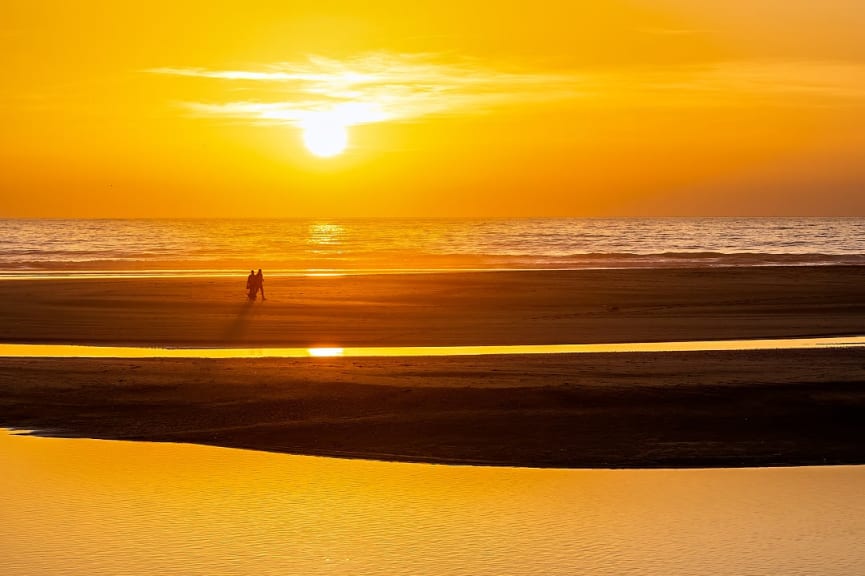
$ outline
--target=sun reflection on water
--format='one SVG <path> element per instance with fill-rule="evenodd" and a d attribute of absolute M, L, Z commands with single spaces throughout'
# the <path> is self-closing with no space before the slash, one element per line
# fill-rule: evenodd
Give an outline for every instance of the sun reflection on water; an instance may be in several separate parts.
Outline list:
<path fill-rule="evenodd" d="M 604 353 L 728 351 L 763 350 L 802 350 L 807 349 L 865 347 L 865 336 L 801 338 L 623 343 L 453 346 L 334 347 L 206 348 L 127 346 L 107 346 L 72 344 L 46 344 L 0 343 L 0 357 L 104 358 L 292 358 L 317 357 L 411 357 L 499 355 Z"/>
<path fill-rule="evenodd" d="M 334 272 L 328 271 L 326 272 L 322 271 L 308 271 L 303 274 L 306 277 L 339 277 L 346 276 L 346 273 L 342 272 L 332 271 Z"/>
<path fill-rule="evenodd" d="M 313 357 L 338 357 L 344 355 L 344 349 L 332 347 L 333 348 L 309 348 L 308 351 L 309 355 Z"/>
<path fill-rule="evenodd" d="M 322 222 L 317 222 L 309 225 L 309 229 L 307 243 L 313 245 L 331 245 L 340 244 L 345 231 L 344 226 L 337 224 Z"/>

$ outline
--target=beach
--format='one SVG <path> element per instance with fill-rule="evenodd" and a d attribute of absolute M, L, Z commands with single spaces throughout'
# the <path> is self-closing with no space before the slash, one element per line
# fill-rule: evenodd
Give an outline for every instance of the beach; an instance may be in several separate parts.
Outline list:
<path fill-rule="evenodd" d="M 860 347 L 795 350 L 415 358 L 203 359 L 0 359 L 0 426 L 33 429 L 43 434 L 196 443 L 293 453 L 415 461 L 549 467 L 694 467 L 865 463 L 865 352 Z M 865 269 L 851 266 L 636 270 L 604 270 L 265 277 L 266 302 L 247 303 L 243 290 L 245 277 L 21 280 L 0 282 L 0 341 L 14 342 L 173 346 L 411 346 L 628 342 L 848 335 L 865 333 Z"/>
<path fill-rule="evenodd" d="M 245 293 L 246 274 L 241 271 L 236 278 L 134 278 L 17 280 L 0 282 L 0 342 L 67 343 L 115 345 L 194 346 L 418 346 L 599 343 L 848 335 L 865 333 L 865 267 L 800 267 L 467 272 L 451 273 L 268 277 L 265 270 L 265 302 L 248 303 Z"/>

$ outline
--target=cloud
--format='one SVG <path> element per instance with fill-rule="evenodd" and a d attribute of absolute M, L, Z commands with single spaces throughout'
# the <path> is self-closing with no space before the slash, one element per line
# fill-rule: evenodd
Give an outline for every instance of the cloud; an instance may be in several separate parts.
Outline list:
<path fill-rule="evenodd" d="M 831 61 L 735 61 L 669 68 L 635 68 L 631 69 L 541 72 L 515 68 L 501 70 L 474 59 L 446 55 L 374 53 L 343 60 L 312 56 L 300 62 L 283 62 L 246 69 L 219 70 L 200 68 L 154 68 L 151 73 L 226 83 L 232 87 L 225 94 L 246 93 L 246 98 L 207 102 L 184 102 L 188 111 L 197 116 L 229 118 L 253 123 L 302 125 L 324 115 L 346 125 L 386 121 L 404 121 L 432 115 L 465 115 L 482 114 L 509 107 L 537 107 L 554 102 L 573 102 L 589 107 L 659 107 L 740 105 L 760 100 L 773 105 L 818 105 L 841 99 L 858 102 L 865 96 L 865 65 Z"/>
<path fill-rule="evenodd" d="M 646 71 L 632 78 L 619 78 L 614 86 L 610 86 L 607 100 L 611 105 L 678 108 L 770 108 L 779 109 L 788 108 L 803 109 L 830 108 L 845 109 L 865 107 L 865 65 L 852 62 L 824 61 L 753 60 L 716 62 L 708 64 Z"/>
<path fill-rule="evenodd" d="M 393 54 L 380 53 L 366 55 L 344 61 L 314 56 L 297 63 L 284 62 L 247 70 L 216 70 L 200 68 L 155 68 L 147 71 L 156 74 L 230 82 L 236 88 L 257 96 L 246 100 L 222 102 L 189 102 L 184 105 L 196 115 L 227 117 L 267 123 L 302 123 L 311 115 L 337 113 L 351 110 L 356 123 L 390 120 L 405 120 L 431 115 L 484 113 L 511 104 L 579 98 L 591 91 L 579 75 L 495 70 L 468 59 L 445 63 L 440 56 L 425 54 Z"/>
<path fill-rule="evenodd" d="M 679 84 L 661 80 L 654 87 L 661 90 L 677 89 L 694 92 L 724 94 L 731 96 L 740 95 L 753 95 L 769 97 L 793 97 L 862 98 L 865 94 L 865 66 L 857 63 L 828 61 L 736 61 L 717 63 L 685 70 L 686 78 Z"/>

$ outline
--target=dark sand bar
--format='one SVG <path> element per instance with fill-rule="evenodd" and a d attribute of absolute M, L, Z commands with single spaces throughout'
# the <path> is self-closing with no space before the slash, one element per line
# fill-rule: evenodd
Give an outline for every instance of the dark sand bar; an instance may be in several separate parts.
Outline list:
<path fill-rule="evenodd" d="M 332 358 L 244 360 L 158 359 L 139 360 L 43 359 L 8 359 L 0 361 L 0 426 L 14 426 L 64 436 L 186 442 L 285 452 L 414 461 L 560 467 L 661 467 L 838 464 L 865 463 L 865 352 L 861 348 L 798 351 L 647 353 L 430 358 Z"/>
<path fill-rule="evenodd" d="M 650 467 L 865 464 L 865 349 L 841 349 L 412 358 L 328 358 L 227 360 L 187 359 L 0 359 L 0 426 L 35 429 L 47 434 L 197 443 L 295 453 L 417 461 L 563 467 Z M 639 270 L 285 278 L 267 281 L 268 302 L 250 305 L 243 301 L 242 278 L 233 284 L 223 279 L 0 281 L 0 339 L 7 341 L 182 345 L 378 346 L 561 343 L 837 335 L 865 333 L 865 269 L 854 267 L 689 270 Z"/>

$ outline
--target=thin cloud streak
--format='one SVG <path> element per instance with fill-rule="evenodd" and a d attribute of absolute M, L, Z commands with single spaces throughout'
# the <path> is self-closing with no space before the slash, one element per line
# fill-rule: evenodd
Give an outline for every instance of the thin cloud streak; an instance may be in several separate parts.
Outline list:
<path fill-rule="evenodd" d="M 228 118 L 258 123 L 302 125 L 315 115 L 337 115 L 345 125 L 387 121 L 404 121 L 432 115 L 478 115 L 509 107 L 529 107 L 558 102 L 581 102 L 590 107 L 627 106 L 715 106 L 736 105 L 761 99 L 774 104 L 823 104 L 828 100 L 848 100 L 858 104 L 865 96 L 865 65 L 828 61 L 738 61 L 671 68 L 588 71 L 560 71 L 543 73 L 515 70 L 499 70 L 472 59 L 445 61 L 447 56 L 428 54 L 402 54 L 376 53 L 341 61 L 312 55 L 306 61 L 271 64 L 252 70 L 217 70 L 201 68 L 154 68 L 148 73 L 229 82 L 234 92 L 240 90 L 256 96 L 245 99 L 220 102 L 187 102 L 183 105 L 195 116 Z"/>
<path fill-rule="evenodd" d="M 337 114 L 348 109 L 353 112 L 345 117 L 347 125 L 390 120 L 407 120 L 429 115 L 485 113 L 508 104 L 571 99 L 589 93 L 576 74 L 545 74 L 503 71 L 486 68 L 471 60 L 454 63 L 438 62 L 436 56 L 425 54 L 372 54 L 344 61 L 312 56 L 306 62 L 273 64 L 257 70 L 214 70 L 199 68 L 158 68 L 147 71 L 157 74 L 245 83 L 247 90 L 255 92 L 258 98 L 240 101 L 210 103 L 190 102 L 185 105 L 194 115 L 244 119 L 260 123 L 287 123 L 300 125 L 312 115 Z"/>
<path fill-rule="evenodd" d="M 782 61 L 780 62 L 747 62 L 722 65 L 711 68 L 703 74 L 699 83 L 693 86 L 716 90 L 741 91 L 769 94 L 809 94 L 843 98 L 859 98 L 865 96 L 865 65 L 841 62 L 811 61 Z"/>

